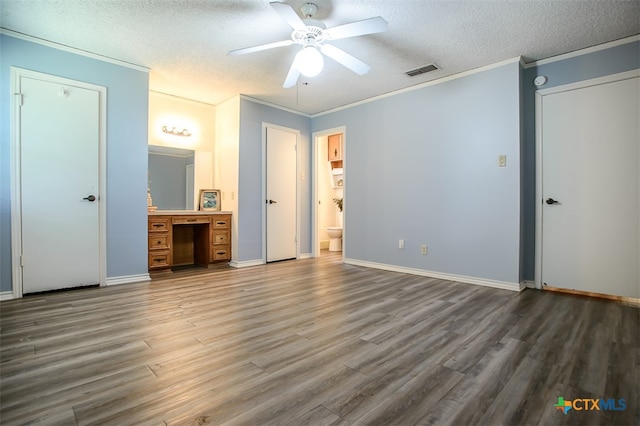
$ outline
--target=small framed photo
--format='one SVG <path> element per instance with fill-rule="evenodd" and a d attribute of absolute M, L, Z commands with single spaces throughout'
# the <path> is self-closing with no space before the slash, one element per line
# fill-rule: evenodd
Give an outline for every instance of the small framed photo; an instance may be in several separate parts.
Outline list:
<path fill-rule="evenodd" d="M 221 211 L 221 191 L 217 189 L 200 189 L 200 201 L 199 206 L 201 211 Z"/>

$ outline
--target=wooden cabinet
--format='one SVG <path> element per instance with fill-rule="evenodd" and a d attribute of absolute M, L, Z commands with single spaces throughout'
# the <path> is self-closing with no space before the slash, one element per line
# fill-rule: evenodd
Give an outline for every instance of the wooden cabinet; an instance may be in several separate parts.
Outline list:
<path fill-rule="evenodd" d="M 328 136 L 328 161 L 342 161 L 342 134 L 336 134 Z"/>
<path fill-rule="evenodd" d="M 206 266 L 210 263 L 231 261 L 231 214 L 225 213 L 165 214 L 162 211 L 148 215 L 148 262 L 149 270 L 159 270 L 179 266 L 196 264 Z"/>
<path fill-rule="evenodd" d="M 330 167 L 331 178 L 335 189 L 343 186 L 343 134 L 334 134 L 328 136 L 328 159 Z"/>

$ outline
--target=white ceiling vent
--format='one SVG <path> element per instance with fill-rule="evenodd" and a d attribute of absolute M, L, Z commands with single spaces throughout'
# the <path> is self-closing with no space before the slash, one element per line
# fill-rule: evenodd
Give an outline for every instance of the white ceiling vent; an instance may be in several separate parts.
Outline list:
<path fill-rule="evenodd" d="M 412 70 L 406 72 L 407 75 L 412 77 L 415 76 L 429 72 L 437 70 L 439 68 L 434 64 L 430 64 L 425 66 Z"/>

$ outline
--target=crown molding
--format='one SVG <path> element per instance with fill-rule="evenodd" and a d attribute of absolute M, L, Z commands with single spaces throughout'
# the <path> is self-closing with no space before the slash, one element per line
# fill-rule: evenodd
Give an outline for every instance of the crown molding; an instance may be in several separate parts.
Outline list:
<path fill-rule="evenodd" d="M 580 56 L 591 53 L 634 42 L 640 41 L 640 34 L 605 43 L 590 47 L 543 59 L 526 63 L 523 67 L 527 69 L 535 67 Z"/>
<path fill-rule="evenodd" d="M 42 45 L 75 54 L 125 67 L 144 72 L 149 73 L 150 69 L 151 68 L 102 55 L 76 48 L 26 34 L 10 30 L 0 26 L 0 34 Z"/>

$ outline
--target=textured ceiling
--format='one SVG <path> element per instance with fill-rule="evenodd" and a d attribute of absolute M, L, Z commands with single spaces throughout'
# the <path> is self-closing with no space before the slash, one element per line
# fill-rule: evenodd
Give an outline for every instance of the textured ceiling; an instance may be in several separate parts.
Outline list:
<path fill-rule="evenodd" d="M 634 35 L 640 33 L 640 0 L 511 0 L 507 1 L 451 0 L 312 0 L 320 9 L 314 17 L 323 21 L 329 27 L 380 15 L 389 23 L 387 32 L 331 42 L 371 66 L 369 74 L 359 76 L 327 58 L 323 72 L 317 77 L 300 79 L 297 86 L 283 90 L 282 85 L 298 46 L 285 47 L 234 57 L 226 54 L 230 50 L 289 39 L 291 29 L 269 5 L 267 0 L 0 0 L 0 24 L 3 28 L 119 60 L 150 68 L 150 89 L 215 105 L 241 94 L 309 114 L 313 114 L 418 84 L 520 56 L 527 62 L 546 58 Z M 436 63 L 441 70 L 415 77 L 407 77 L 404 72 L 431 63 Z M 283 0 L 298 11 L 304 0 Z"/>

